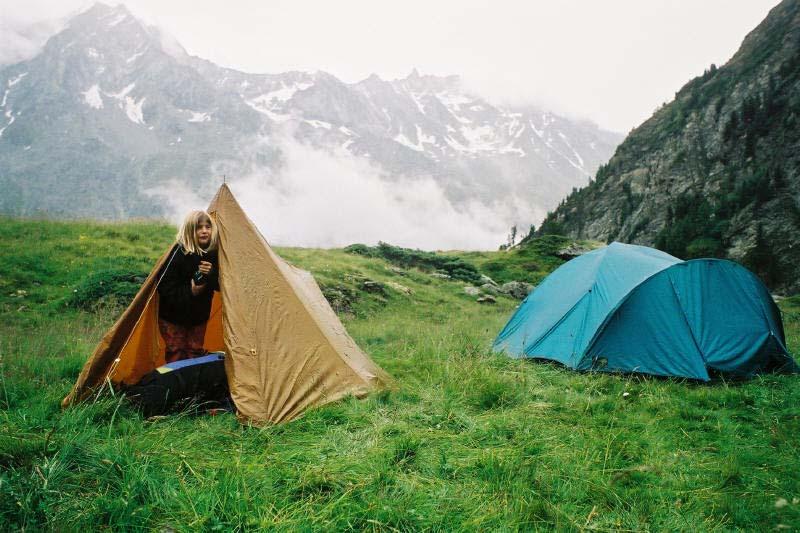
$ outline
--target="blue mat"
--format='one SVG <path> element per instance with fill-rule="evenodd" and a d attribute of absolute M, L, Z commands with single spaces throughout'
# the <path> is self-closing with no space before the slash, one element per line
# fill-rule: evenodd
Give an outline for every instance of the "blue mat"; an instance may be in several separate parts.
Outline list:
<path fill-rule="evenodd" d="M 209 363 L 224 360 L 224 352 L 212 352 L 205 356 L 177 361 L 169 363 L 155 369 L 162 374 L 173 371 L 178 369 L 196 365 Z"/>

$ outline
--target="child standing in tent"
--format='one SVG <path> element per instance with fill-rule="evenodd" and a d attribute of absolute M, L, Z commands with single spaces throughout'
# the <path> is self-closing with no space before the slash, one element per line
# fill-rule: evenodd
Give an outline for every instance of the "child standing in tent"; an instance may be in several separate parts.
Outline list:
<path fill-rule="evenodd" d="M 171 253 L 169 261 L 158 285 L 159 303 L 159 330 L 166 344 L 165 358 L 167 363 L 204 355 L 203 344 L 206 326 L 209 317 L 214 290 L 219 291 L 217 265 L 217 228 L 209 215 L 204 211 L 192 211 L 187 215 L 176 237 L 177 242 Z"/>

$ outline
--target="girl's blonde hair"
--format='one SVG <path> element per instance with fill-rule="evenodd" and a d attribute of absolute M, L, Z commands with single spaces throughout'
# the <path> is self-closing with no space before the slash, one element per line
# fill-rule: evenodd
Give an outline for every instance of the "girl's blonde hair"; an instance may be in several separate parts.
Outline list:
<path fill-rule="evenodd" d="M 200 210 L 189 212 L 176 236 L 177 242 L 183 247 L 186 254 L 195 254 L 202 255 L 217 248 L 218 240 L 217 226 L 213 220 L 207 212 Z M 204 250 L 199 244 L 196 237 L 196 231 L 197 227 L 200 223 L 205 221 L 209 222 L 211 226 L 211 239 L 208 247 Z"/>

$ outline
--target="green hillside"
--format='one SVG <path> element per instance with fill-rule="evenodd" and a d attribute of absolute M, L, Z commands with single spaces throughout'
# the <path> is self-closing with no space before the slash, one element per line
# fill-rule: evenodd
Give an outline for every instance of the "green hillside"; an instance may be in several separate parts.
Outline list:
<path fill-rule="evenodd" d="M 232 415 L 207 416 L 188 413 L 146 420 L 119 399 L 106 393 L 86 404 L 63 411 L 58 407 L 90 352 L 175 232 L 167 225 L 68 223 L 0 219 L 4 244 L 0 251 L 0 530 L 235 531 L 268 528 L 280 530 L 498 530 L 705 531 L 795 529 L 800 527 L 800 392 L 797 376 L 767 376 L 744 383 L 700 384 L 635 376 L 578 374 L 553 365 L 513 360 L 490 353 L 490 343 L 518 303 L 501 295 L 495 305 L 481 305 L 463 292 L 464 281 L 433 276 L 426 265 L 399 265 L 384 258 L 336 250 L 278 249 L 283 258 L 313 273 L 357 343 L 397 380 L 398 390 L 332 404 L 289 424 L 262 428 L 241 427 Z M 561 262 L 551 254 L 561 242 L 550 237 L 510 252 L 450 253 L 440 256 L 498 280 L 538 281 Z M 782 300 L 789 346 L 796 353 L 800 347 L 800 298 Z"/>

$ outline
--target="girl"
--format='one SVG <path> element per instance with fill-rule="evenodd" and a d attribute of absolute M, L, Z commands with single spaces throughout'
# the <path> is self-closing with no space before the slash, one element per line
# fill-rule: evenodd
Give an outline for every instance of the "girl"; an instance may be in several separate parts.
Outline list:
<path fill-rule="evenodd" d="M 209 318 L 213 293 L 219 290 L 217 266 L 217 228 L 209 215 L 204 211 L 192 211 L 187 216 L 176 237 L 177 242 L 158 286 L 159 302 L 159 329 L 166 344 L 165 358 L 167 363 L 204 355 L 203 345 L 206 325 Z"/>

